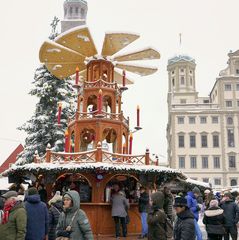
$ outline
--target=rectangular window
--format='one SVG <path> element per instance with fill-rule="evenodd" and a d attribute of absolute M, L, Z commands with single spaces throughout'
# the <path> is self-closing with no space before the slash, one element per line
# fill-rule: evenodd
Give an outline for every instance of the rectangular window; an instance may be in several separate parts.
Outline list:
<path fill-rule="evenodd" d="M 226 107 L 232 107 L 232 101 L 231 100 L 227 100 L 226 103 Z"/>
<path fill-rule="evenodd" d="M 237 107 L 239 107 L 239 100 L 237 100 Z"/>
<path fill-rule="evenodd" d="M 196 169 L 197 167 L 197 160 L 195 156 L 191 156 L 190 159 L 190 166 L 191 168 Z"/>
<path fill-rule="evenodd" d="M 180 135 L 179 137 L 178 135 L 179 143 L 179 148 L 184 148 L 185 144 L 184 146 L 184 135 Z"/>
<path fill-rule="evenodd" d="M 212 118 L 212 122 L 213 124 L 217 124 L 219 121 L 218 120 L 218 116 L 213 116 Z"/>
<path fill-rule="evenodd" d="M 206 124 L 207 122 L 207 117 L 200 117 L 200 123 L 202 124 Z"/>
<path fill-rule="evenodd" d="M 233 154 L 233 156 L 229 156 L 229 168 L 236 168 L 236 158 Z"/>
<path fill-rule="evenodd" d="M 202 168 L 206 169 L 207 167 L 208 169 L 208 157 L 202 157 Z"/>
<path fill-rule="evenodd" d="M 239 75 L 239 69 L 236 69 L 236 74 Z"/>
<path fill-rule="evenodd" d="M 231 84 L 225 84 L 225 91 L 231 91 L 232 87 Z"/>
<path fill-rule="evenodd" d="M 219 147 L 219 135 L 213 135 L 213 146 L 214 148 Z"/>
<path fill-rule="evenodd" d="M 227 129 L 228 144 L 228 147 L 235 147 L 234 134 L 234 130 L 232 129 Z"/>
<path fill-rule="evenodd" d="M 214 180 L 214 184 L 217 185 L 221 185 L 221 178 L 215 178 Z"/>
<path fill-rule="evenodd" d="M 179 157 L 179 168 L 185 168 L 185 157 Z"/>
<path fill-rule="evenodd" d="M 178 124 L 184 124 L 184 117 L 178 117 Z"/>
<path fill-rule="evenodd" d="M 181 76 L 181 85 L 185 85 L 185 80 L 184 76 Z"/>
<path fill-rule="evenodd" d="M 196 120 L 196 118 L 194 117 L 189 117 L 189 124 L 195 124 Z"/>
<path fill-rule="evenodd" d="M 201 135 L 201 145 L 204 149 L 205 148 L 208 146 L 207 141 L 207 135 Z"/>
<path fill-rule="evenodd" d="M 239 84 L 236 84 L 236 91 L 239 91 Z"/>
<path fill-rule="evenodd" d="M 190 146 L 191 148 L 195 148 L 196 146 L 196 135 L 190 135 Z"/>
<path fill-rule="evenodd" d="M 214 167 L 215 169 L 219 169 L 220 167 L 220 157 L 216 156 L 214 156 L 213 159 Z"/>
<path fill-rule="evenodd" d="M 186 104 L 186 99 L 180 99 L 180 103 L 182 104 Z"/>
<path fill-rule="evenodd" d="M 206 183 L 209 183 L 209 178 L 203 178 L 202 181 Z"/>

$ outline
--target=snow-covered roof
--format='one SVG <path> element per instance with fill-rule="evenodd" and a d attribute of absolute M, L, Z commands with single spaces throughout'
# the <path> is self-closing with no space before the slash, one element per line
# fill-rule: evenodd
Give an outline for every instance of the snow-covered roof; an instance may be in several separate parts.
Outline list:
<path fill-rule="evenodd" d="M 209 184 L 210 183 L 207 183 L 199 181 L 189 178 L 188 179 L 187 177 L 186 182 L 190 184 L 197 185 L 207 188 L 211 188 Z"/>
<path fill-rule="evenodd" d="M 194 59 L 191 57 L 187 55 L 178 55 L 174 57 L 169 59 L 168 61 L 168 65 L 169 65 L 173 64 L 177 62 L 184 61 L 195 63 L 195 59 Z"/>
<path fill-rule="evenodd" d="M 57 162 L 55 163 L 33 163 L 27 164 L 20 166 L 14 165 L 8 170 L 3 173 L 3 175 L 11 175 L 11 173 L 22 172 L 27 172 L 29 171 L 33 173 L 40 172 L 50 172 L 52 173 L 62 171 L 73 171 L 73 172 L 82 170 L 83 171 L 91 171 L 96 169 L 108 171 L 120 171 L 118 172 L 126 171 L 130 172 L 155 173 L 165 173 L 174 174 L 183 179 L 186 179 L 186 176 L 179 170 L 177 170 L 165 167 L 161 167 L 152 165 L 140 165 L 126 164 L 108 163 L 102 162 L 84 163 L 80 163 L 80 164 L 76 162 L 64 163 Z"/>

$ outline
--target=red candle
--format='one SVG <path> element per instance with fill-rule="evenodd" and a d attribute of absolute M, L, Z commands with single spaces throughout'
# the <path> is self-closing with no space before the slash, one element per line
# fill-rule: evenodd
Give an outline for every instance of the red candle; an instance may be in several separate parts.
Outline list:
<path fill-rule="evenodd" d="M 65 133 L 65 152 L 69 152 L 69 144 L 70 142 L 68 130 L 66 130 Z"/>
<path fill-rule="evenodd" d="M 58 105 L 58 125 L 60 125 L 61 118 L 62 108 L 62 104 L 61 101 Z"/>
<path fill-rule="evenodd" d="M 76 69 L 76 73 L 75 84 L 78 85 L 79 81 L 79 67 L 77 65 Z"/>
<path fill-rule="evenodd" d="M 132 154 L 132 149 L 133 139 L 133 135 L 134 134 L 130 133 L 129 144 L 129 154 Z"/>
<path fill-rule="evenodd" d="M 122 84 L 124 88 L 126 84 L 126 73 L 124 69 L 123 71 L 123 75 Z"/>
<path fill-rule="evenodd" d="M 137 109 L 137 127 L 140 127 L 140 108 L 138 104 Z"/>
<path fill-rule="evenodd" d="M 98 101 L 98 114 L 101 114 L 102 112 L 102 91 L 100 88 L 99 92 Z"/>

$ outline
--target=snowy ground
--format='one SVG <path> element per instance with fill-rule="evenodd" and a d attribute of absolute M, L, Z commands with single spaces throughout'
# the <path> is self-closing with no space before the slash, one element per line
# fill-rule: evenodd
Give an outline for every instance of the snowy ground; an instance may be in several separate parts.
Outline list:
<path fill-rule="evenodd" d="M 205 226 L 202 222 L 202 218 L 200 218 L 198 222 L 201 230 L 202 232 L 203 240 L 206 240 L 207 238 L 207 234 L 205 228 Z"/>

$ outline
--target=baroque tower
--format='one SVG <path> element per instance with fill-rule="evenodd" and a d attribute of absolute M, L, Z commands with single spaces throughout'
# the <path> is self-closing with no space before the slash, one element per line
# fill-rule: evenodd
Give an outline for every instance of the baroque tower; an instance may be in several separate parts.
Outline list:
<path fill-rule="evenodd" d="M 74 27 L 80 26 L 86 24 L 86 20 L 88 8 L 87 2 L 84 0 L 66 0 L 64 3 L 64 20 L 61 21 L 61 32 L 64 32 Z"/>

